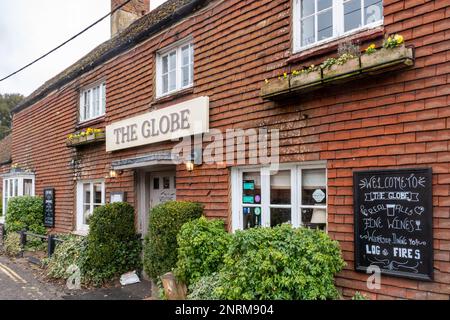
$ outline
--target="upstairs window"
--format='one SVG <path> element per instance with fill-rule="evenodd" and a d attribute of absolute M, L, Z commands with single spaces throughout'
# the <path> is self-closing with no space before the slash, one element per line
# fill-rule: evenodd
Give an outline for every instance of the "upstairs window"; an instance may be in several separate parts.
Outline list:
<path fill-rule="evenodd" d="M 192 87 L 193 83 L 194 69 L 194 48 L 192 43 L 186 41 L 161 51 L 157 55 L 156 76 L 157 74 L 157 97 L 161 97 L 186 88 Z"/>
<path fill-rule="evenodd" d="M 101 83 L 94 86 L 89 87 L 81 91 L 80 98 L 80 108 L 79 113 L 80 117 L 80 122 L 91 120 L 102 116 L 105 114 L 106 104 L 106 87 L 105 83 Z"/>
<path fill-rule="evenodd" d="M 356 32 L 366 28 L 378 26 L 383 23 L 383 9 L 382 0 L 294 0 L 294 51 L 299 51 L 306 48 L 326 42 L 330 40 Z"/>

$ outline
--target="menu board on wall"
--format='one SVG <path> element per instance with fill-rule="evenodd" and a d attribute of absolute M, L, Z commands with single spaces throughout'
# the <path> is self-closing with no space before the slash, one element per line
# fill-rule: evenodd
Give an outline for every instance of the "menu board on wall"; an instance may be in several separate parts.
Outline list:
<path fill-rule="evenodd" d="M 44 192 L 44 223 L 45 227 L 49 228 L 53 228 L 55 224 L 55 208 L 54 193 L 54 189 L 45 189 Z"/>
<path fill-rule="evenodd" d="M 382 274 L 424 280 L 432 280 L 433 276 L 432 191 L 432 169 L 402 169 L 400 170 L 366 171 L 354 173 L 354 204 L 355 226 L 355 270 L 360 271 L 366 271 L 369 266 L 378 266 Z"/>

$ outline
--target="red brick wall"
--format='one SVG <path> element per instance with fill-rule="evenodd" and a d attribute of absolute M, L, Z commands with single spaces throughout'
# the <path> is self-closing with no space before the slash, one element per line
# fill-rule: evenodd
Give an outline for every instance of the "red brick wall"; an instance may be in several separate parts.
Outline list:
<path fill-rule="evenodd" d="M 57 231 L 71 231 L 74 227 L 74 178 L 101 178 L 107 175 L 111 161 L 145 154 L 152 151 L 169 150 L 173 143 L 163 143 L 106 154 L 103 145 L 86 147 L 77 151 L 65 147 L 65 137 L 75 130 L 79 87 L 102 78 L 107 80 L 107 115 L 99 126 L 198 96 L 210 96 L 210 127 L 215 128 L 278 128 L 281 132 L 281 162 L 297 162 L 313 160 L 327 160 L 329 181 L 329 234 L 340 242 L 347 265 L 335 280 L 345 296 L 352 296 L 356 290 L 366 293 L 365 275 L 353 271 L 353 241 L 352 170 L 376 168 L 433 167 L 435 281 L 430 283 L 383 276 L 381 290 L 369 292 L 373 298 L 450 298 L 450 116 L 449 107 L 450 85 L 450 4 L 447 0 L 435 1 L 384 1 L 385 25 L 378 38 L 371 40 L 380 43 L 382 35 L 397 32 L 403 35 L 407 43 L 416 46 L 416 64 L 414 68 L 333 87 L 277 103 L 261 100 L 259 92 L 265 78 L 271 78 L 303 65 L 318 64 L 335 51 L 289 64 L 287 59 L 292 58 L 290 24 L 291 0 L 229 0 L 196 15 L 66 86 L 14 117 L 13 162 L 31 166 L 37 173 L 37 192 L 41 193 L 44 186 L 56 186 Z M 195 85 L 193 91 L 166 102 L 154 100 L 154 51 L 188 35 L 193 35 L 195 47 Z M 209 217 L 230 218 L 228 167 L 203 165 L 190 174 L 180 165 L 177 170 L 177 198 L 202 201 Z M 128 200 L 134 204 L 134 173 L 126 170 L 117 180 L 107 180 L 107 191 L 124 190 L 128 192 Z M 69 167 L 73 158 L 81 161 L 75 169 Z"/>

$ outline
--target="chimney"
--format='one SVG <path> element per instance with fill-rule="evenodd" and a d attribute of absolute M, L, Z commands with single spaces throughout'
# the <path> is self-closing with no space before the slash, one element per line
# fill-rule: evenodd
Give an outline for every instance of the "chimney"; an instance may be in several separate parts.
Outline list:
<path fill-rule="evenodd" d="M 150 0 L 131 0 L 131 1 L 114 13 L 111 17 L 111 37 L 113 37 L 125 29 L 131 24 L 138 19 L 146 14 L 150 11 Z M 114 10 L 127 1 L 128 0 L 111 0 L 111 10 Z"/>

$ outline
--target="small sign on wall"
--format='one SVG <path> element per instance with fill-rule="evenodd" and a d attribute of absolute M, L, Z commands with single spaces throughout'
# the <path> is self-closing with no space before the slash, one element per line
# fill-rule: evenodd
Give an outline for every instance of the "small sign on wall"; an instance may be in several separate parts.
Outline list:
<path fill-rule="evenodd" d="M 45 227 L 49 228 L 53 228 L 55 225 L 55 200 L 54 198 L 55 190 L 51 188 L 47 188 L 49 189 L 44 189 L 44 223 Z"/>
<path fill-rule="evenodd" d="M 111 197 L 110 201 L 111 205 L 112 203 L 125 202 L 126 200 L 125 196 L 125 192 L 111 192 Z"/>
<path fill-rule="evenodd" d="M 403 169 L 399 170 L 367 171 L 354 173 L 354 203 L 355 225 L 355 270 L 360 271 L 366 271 L 369 266 L 378 266 L 383 274 L 422 280 L 433 280 L 433 275 L 432 192 L 432 169 Z"/>

